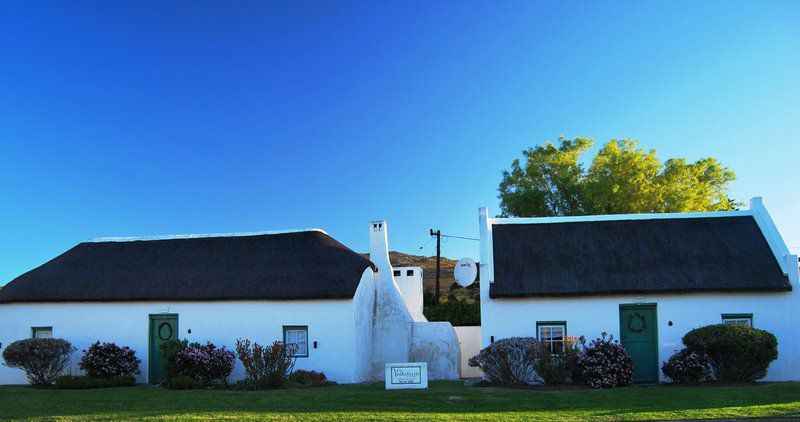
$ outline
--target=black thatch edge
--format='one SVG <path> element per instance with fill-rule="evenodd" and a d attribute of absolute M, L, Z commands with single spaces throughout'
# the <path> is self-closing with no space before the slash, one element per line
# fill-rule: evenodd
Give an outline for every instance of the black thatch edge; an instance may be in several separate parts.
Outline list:
<path fill-rule="evenodd" d="M 641 291 L 643 290 L 616 290 L 597 292 L 577 292 L 573 293 L 569 292 L 542 294 L 495 294 L 490 291 L 489 297 L 493 299 L 514 298 L 539 297 L 539 298 L 550 297 L 585 297 L 612 296 L 626 294 L 680 294 L 703 293 L 728 293 L 751 292 L 760 292 L 769 293 L 788 292 L 793 290 L 787 279 L 787 285 L 783 287 L 767 288 L 740 288 L 718 289 L 704 289 L 700 288 L 686 289 L 675 289 L 653 290 Z"/>

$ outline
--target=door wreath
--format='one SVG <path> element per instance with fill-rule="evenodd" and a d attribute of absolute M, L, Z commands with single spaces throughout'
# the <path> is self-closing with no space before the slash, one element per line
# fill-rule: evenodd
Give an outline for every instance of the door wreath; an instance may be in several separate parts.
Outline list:
<path fill-rule="evenodd" d="M 171 338 L 173 333 L 173 332 L 172 328 L 170 324 L 166 322 L 162 322 L 159 326 L 157 331 L 159 339 L 163 340 L 167 340 Z M 168 333 L 170 333 L 166 336 L 163 336 L 162 332 L 164 327 L 168 328 Z"/>
<path fill-rule="evenodd" d="M 644 331 L 646 328 L 646 320 L 643 315 L 637 312 L 634 312 L 629 315 L 627 327 L 631 332 L 638 333 Z M 636 320 L 640 321 L 639 324 L 634 324 L 635 319 Z"/>

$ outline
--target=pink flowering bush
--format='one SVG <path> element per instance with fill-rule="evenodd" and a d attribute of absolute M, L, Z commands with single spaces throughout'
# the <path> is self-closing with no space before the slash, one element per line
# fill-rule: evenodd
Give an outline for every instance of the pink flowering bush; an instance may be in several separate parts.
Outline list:
<path fill-rule="evenodd" d="M 515 385 L 528 384 L 534 381 L 534 365 L 540 344 L 534 337 L 512 337 L 498 340 L 481 350 L 479 354 L 469 359 L 468 364 L 472 367 L 480 367 L 489 382 L 504 385 Z"/>
<path fill-rule="evenodd" d="M 611 336 L 607 337 L 607 333 L 602 333 L 601 337 L 593 340 L 584 346 L 578 357 L 578 376 L 581 381 L 593 388 L 611 388 L 631 385 L 633 378 L 633 360 L 623 346 Z"/>
<path fill-rule="evenodd" d="M 191 343 L 175 354 L 175 366 L 179 369 L 181 374 L 200 382 L 204 386 L 210 386 L 216 384 L 224 384 L 232 371 L 234 366 L 234 353 L 223 346 L 218 349 L 213 343 L 207 342 L 204 346 L 197 343 Z"/>
<path fill-rule="evenodd" d="M 113 343 L 101 343 L 98 341 L 85 350 L 79 364 L 80 369 L 84 370 L 88 377 L 111 380 L 140 373 L 139 366 L 141 362 L 135 355 L 135 351 L 126 346 L 121 347 Z"/>
<path fill-rule="evenodd" d="M 40 387 L 50 386 L 69 364 L 70 356 L 76 350 L 67 340 L 51 338 L 38 339 L 34 338 L 15 341 L 8 345 L 3 351 L 2 355 L 6 365 L 11 368 L 18 368 L 24 370 L 30 383 L 35 386 Z"/>
<path fill-rule="evenodd" d="M 684 349 L 672 355 L 667 361 L 663 363 L 661 368 L 664 374 L 675 382 L 680 383 L 694 383 L 712 380 L 710 359 L 706 352 Z"/>

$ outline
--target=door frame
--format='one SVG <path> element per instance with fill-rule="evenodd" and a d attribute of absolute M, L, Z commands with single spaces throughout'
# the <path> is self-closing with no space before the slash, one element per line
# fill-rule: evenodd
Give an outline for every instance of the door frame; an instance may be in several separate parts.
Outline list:
<path fill-rule="evenodd" d="M 658 310 L 656 302 L 651 302 L 647 303 L 632 303 L 620 304 L 619 307 L 618 316 L 620 320 L 620 329 L 619 333 L 620 335 L 619 342 L 624 346 L 622 339 L 622 310 L 651 309 L 654 311 L 654 316 L 655 324 L 653 324 L 654 332 L 653 353 L 655 357 L 654 363 L 656 378 L 655 382 L 659 382 L 661 378 L 660 376 L 659 363 L 659 347 L 658 318 Z"/>
<path fill-rule="evenodd" d="M 174 317 L 176 321 L 175 333 L 179 341 L 180 334 L 179 323 L 179 314 L 175 313 L 160 313 L 156 314 L 148 314 L 148 324 L 147 333 L 148 345 L 147 349 L 148 353 L 147 384 L 152 384 L 152 372 L 153 360 L 150 354 L 152 351 L 152 340 L 153 334 L 151 330 L 154 320 L 172 318 Z"/>

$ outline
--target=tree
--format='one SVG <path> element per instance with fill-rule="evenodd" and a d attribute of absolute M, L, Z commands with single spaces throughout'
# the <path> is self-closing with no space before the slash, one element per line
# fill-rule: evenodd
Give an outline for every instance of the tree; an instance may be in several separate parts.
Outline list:
<path fill-rule="evenodd" d="M 557 146 L 551 142 L 523 151 L 524 161 L 514 160 L 510 170 L 504 171 L 499 188 L 502 215 L 519 217 L 635 213 L 714 211 L 733 210 L 740 204 L 727 196 L 727 185 L 736 179 L 735 173 L 712 158 L 704 158 L 690 164 L 684 159 L 672 158 L 663 163 L 657 158 L 655 150 L 646 151 L 638 146 L 638 141 L 629 139 L 608 141 L 596 154 L 587 170 L 579 160 L 595 143 L 590 138 L 576 138 L 571 140 L 560 137 Z"/>

